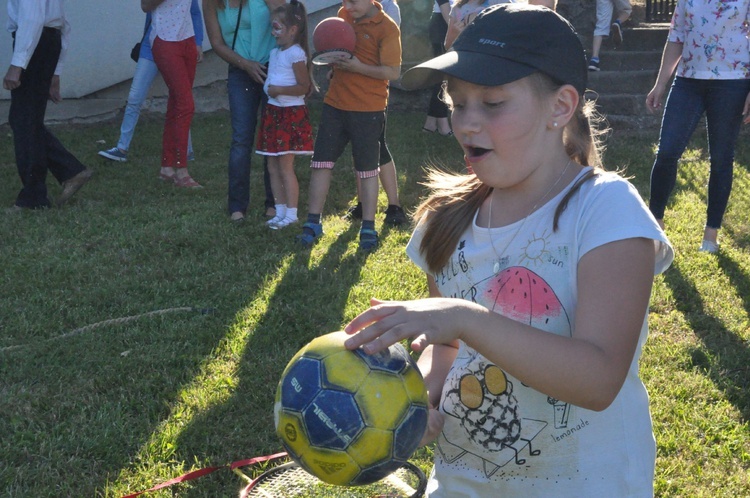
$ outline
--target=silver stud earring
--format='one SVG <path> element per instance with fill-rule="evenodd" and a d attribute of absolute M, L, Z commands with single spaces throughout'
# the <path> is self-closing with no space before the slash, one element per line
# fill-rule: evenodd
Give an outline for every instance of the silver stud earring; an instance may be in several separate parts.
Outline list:
<path fill-rule="evenodd" d="M 553 122 L 553 127 L 556 128 L 558 127 L 558 122 L 554 121 L 556 122 Z"/>

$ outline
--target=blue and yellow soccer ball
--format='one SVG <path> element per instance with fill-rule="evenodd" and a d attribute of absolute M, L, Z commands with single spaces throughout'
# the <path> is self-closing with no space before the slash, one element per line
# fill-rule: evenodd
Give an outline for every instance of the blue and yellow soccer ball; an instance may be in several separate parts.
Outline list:
<path fill-rule="evenodd" d="M 274 414 L 277 433 L 290 456 L 307 471 L 329 484 L 344 485 L 368 484 L 380 480 L 401 466 L 416 449 L 427 426 L 428 406 L 425 384 L 416 364 L 403 346 L 397 344 L 378 354 L 368 355 L 359 350 L 349 351 L 343 345 L 348 335 L 344 332 L 335 332 L 314 339 L 297 353 L 285 368 L 277 389 Z"/>

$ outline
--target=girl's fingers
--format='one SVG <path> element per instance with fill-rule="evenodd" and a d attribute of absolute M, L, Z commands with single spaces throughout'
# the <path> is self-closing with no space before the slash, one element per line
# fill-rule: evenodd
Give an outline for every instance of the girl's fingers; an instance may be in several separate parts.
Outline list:
<path fill-rule="evenodd" d="M 362 328 L 345 342 L 345 346 L 349 349 L 354 349 L 362 347 L 367 354 L 375 353 L 385 349 L 399 339 L 393 340 L 393 334 L 390 326 L 382 321 L 370 321 L 370 323 Z"/>

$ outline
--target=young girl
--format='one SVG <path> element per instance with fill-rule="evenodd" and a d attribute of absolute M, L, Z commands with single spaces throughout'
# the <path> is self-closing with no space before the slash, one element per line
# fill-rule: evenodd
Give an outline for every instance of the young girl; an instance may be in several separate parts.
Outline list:
<path fill-rule="evenodd" d="M 298 182 L 294 170 L 294 155 L 312 155 L 313 148 L 312 133 L 308 111 L 304 99 L 311 87 L 306 9 L 302 3 L 292 0 L 289 4 L 276 8 L 272 14 L 272 33 L 278 45 L 270 54 L 268 73 L 264 88 L 269 100 L 263 111 L 256 152 L 267 156 L 272 190 L 275 200 L 276 216 L 265 223 L 272 229 L 284 228 L 298 221 L 297 213 L 299 192 Z"/>
<path fill-rule="evenodd" d="M 444 44 L 445 50 L 449 50 L 458 35 L 476 16 L 480 11 L 492 5 L 503 3 L 508 3 L 514 0 L 459 0 L 452 4 L 450 9 L 448 22 L 448 26 Z"/>
<path fill-rule="evenodd" d="M 435 464 L 427 490 L 430 497 L 473 496 L 652 496 L 655 449 L 646 389 L 638 376 L 638 360 L 647 335 L 647 313 L 653 276 L 665 270 L 673 259 L 672 247 L 632 185 L 620 177 L 600 169 L 596 138 L 588 119 L 593 105 L 583 103 L 588 68 L 583 49 L 572 27 L 552 10 L 518 3 L 493 6 L 482 12 L 458 37 L 451 52 L 413 68 L 402 77 L 406 88 L 417 88 L 445 78 L 456 136 L 474 170 L 470 175 L 432 173 L 433 194 L 417 210 L 418 224 L 406 252 L 427 274 L 431 299 L 402 302 L 371 301 L 371 308 L 354 319 L 345 329 L 353 335 L 346 344 L 372 354 L 398 341 L 410 339 L 426 382 L 432 409 L 424 443 L 436 438 Z"/>

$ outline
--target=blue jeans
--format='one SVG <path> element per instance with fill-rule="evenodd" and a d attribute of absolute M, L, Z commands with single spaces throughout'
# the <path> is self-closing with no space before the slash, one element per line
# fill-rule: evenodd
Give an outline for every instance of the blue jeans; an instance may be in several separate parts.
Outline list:
<path fill-rule="evenodd" d="M 701 117 L 705 111 L 710 163 L 706 227 L 720 229 L 732 187 L 734 152 L 742 121 L 742 113 L 746 97 L 750 91 L 750 79 L 734 80 L 704 80 L 676 77 L 669 93 L 662 122 L 657 155 L 651 172 L 651 192 L 649 208 L 657 219 L 663 219 L 668 199 L 676 183 L 678 161 L 682 155 Z"/>
<path fill-rule="evenodd" d="M 136 66 L 135 73 L 131 85 L 120 131 L 120 135 L 117 147 L 121 150 L 128 151 L 131 143 L 141 110 L 142 105 L 146 98 L 154 80 L 159 71 L 154 61 L 141 56 Z M 191 138 L 189 135 L 188 144 L 188 153 L 193 153 Z"/>
<path fill-rule="evenodd" d="M 229 66 L 227 86 L 232 129 L 232 138 L 229 157 L 228 176 L 228 213 L 239 212 L 246 213 L 249 204 L 250 194 L 250 172 L 252 151 L 255 141 L 255 134 L 259 111 L 266 99 L 262 84 L 256 82 L 244 71 L 233 66 Z M 266 204 L 267 208 L 270 196 L 270 206 L 273 206 L 273 196 L 270 192 L 270 182 L 267 174 L 263 174 L 266 193 Z"/>

